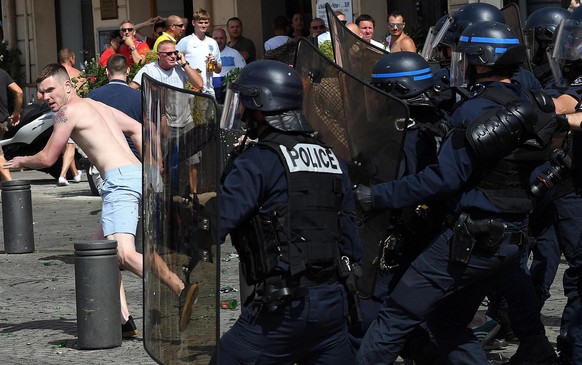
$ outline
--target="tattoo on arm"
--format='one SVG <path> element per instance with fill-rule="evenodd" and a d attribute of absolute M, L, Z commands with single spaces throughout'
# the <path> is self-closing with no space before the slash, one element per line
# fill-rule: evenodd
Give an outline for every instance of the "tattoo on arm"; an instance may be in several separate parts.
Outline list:
<path fill-rule="evenodd" d="M 58 111 L 55 117 L 55 123 L 63 123 L 63 124 L 67 122 L 67 119 L 66 114 L 67 106 L 64 106 Z"/>

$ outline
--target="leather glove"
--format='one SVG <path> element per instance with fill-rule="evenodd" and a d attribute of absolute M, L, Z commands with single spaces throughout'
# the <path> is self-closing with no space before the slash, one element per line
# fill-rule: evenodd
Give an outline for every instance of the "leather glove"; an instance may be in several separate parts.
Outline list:
<path fill-rule="evenodd" d="M 556 115 L 557 127 L 557 131 L 555 131 L 559 133 L 562 132 L 567 132 L 570 128 L 567 115 L 563 114 L 558 114 Z"/>
<path fill-rule="evenodd" d="M 372 202 L 371 187 L 367 186 L 359 184 L 359 185 L 354 186 L 354 195 L 356 202 L 362 211 L 365 212 L 372 210 Z"/>

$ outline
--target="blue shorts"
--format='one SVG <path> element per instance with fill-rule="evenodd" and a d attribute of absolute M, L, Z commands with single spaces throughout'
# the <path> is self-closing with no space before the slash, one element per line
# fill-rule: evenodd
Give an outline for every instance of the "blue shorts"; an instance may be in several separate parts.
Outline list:
<path fill-rule="evenodd" d="M 103 233 L 105 237 L 117 233 L 136 234 L 142 190 L 142 169 L 141 165 L 127 165 L 108 171 L 103 175 L 102 198 L 103 201 L 101 222 Z"/>

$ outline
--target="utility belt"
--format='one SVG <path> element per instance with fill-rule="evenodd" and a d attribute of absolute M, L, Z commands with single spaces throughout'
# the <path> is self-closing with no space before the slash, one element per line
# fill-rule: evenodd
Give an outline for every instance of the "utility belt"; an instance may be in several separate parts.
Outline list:
<path fill-rule="evenodd" d="M 339 283 L 341 280 L 337 266 L 334 264 L 327 267 L 319 267 L 316 273 L 310 272 L 309 266 L 306 271 L 295 277 L 290 276 L 289 274 L 283 273 L 269 276 L 262 282 L 256 285 L 252 305 L 259 310 L 265 307 L 269 311 L 274 311 L 281 306 L 293 300 L 299 299 L 306 296 L 309 291 L 309 286 L 318 285 Z"/>
<path fill-rule="evenodd" d="M 500 220 L 492 219 L 479 219 L 473 220 L 468 213 L 462 213 L 456 220 L 451 216 L 447 217 L 447 224 L 453 229 L 454 233 L 451 245 L 450 254 L 451 261 L 467 264 L 474 249 L 486 254 L 492 254 L 497 251 L 506 234 L 510 234 L 509 244 L 528 247 L 533 243 L 534 239 L 530 237 L 525 230 L 514 230 L 508 229 L 507 225 Z"/>

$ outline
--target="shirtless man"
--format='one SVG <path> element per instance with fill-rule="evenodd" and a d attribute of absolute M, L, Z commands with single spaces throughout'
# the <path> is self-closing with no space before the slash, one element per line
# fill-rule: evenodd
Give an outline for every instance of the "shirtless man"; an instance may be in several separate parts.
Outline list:
<path fill-rule="evenodd" d="M 390 52 L 398 52 L 403 51 L 416 52 L 416 47 L 414 42 L 411 37 L 404 33 L 405 22 L 403 17 L 400 12 L 394 12 L 389 15 L 387 22 L 387 25 L 390 36 L 386 38 Z"/>
<path fill-rule="evenodd" d="M 64 67 L 58 64 L 49 64 L 41 71 L 36 81 L 38 99 L 44 101 L 55 114 L 53 132 L 44 149 L 35 155 L 31 156 L 17 157 L 7 162 L 3 167 L 11 169 L 29 168 L 38 169 L 50 166 L 55 162 L 70 136 L 80 145 L 103 178 L 102 196 L 103 202 L 101 222 L 105 239 L 117 240 L 119 266 L 143 278 L 143 256 L 135 250 L 135 238 L 141 195 L 141 181 L 142 167 L 140 162 L 130 149 L 125 139 L 124 132 L 128 135 L 141 154 L 141 124 L 118 110 L 96 101 L 79 97 Z M 151 258 L 155 273 L 172 291 L 179 299 L 180 330 L 185 330 L 190 320 L 190 315 L 198 290 L 198 286 L 183 282 L 175 273 L 171 271 L 159 255 L 154 253 Z M 133 322 L 126 308 L 126 314 L 122 312 L 123 322 Z"/>

